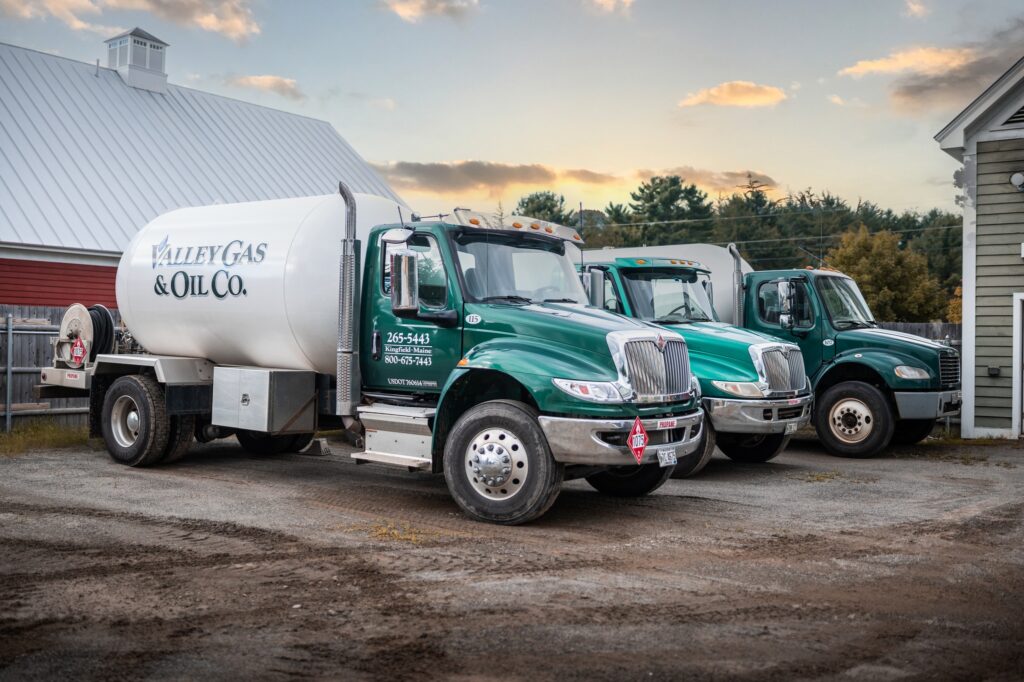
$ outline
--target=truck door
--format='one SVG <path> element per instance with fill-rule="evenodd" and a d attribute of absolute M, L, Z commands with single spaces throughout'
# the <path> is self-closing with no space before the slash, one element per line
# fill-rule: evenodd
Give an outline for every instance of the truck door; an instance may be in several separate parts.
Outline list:
<path fill-rule="evenodd" d="M 461 300 L 451 268 L 446 263 L 436 237 L 429 233 L 417 233 L 404 245 L 388 245 L 379 242 L 370 248 L 367 255 L 366 267 L 374 276 L 367 279 L 361 352 L 364 385 L 369 389 L 421 393 L 439 393 L 449 375 L 462 355 Z M 419 285 L 420 317 L 398 317 L 391 311 L 390 292 L 390 253 L 397 249 L 412 250 L 417 254 L 417 270 Z M 438 320 L 447 314 L 448 320 Z"/>
<path fill-rule="evenodd" d="M 745 327 L 775 336 L 785 341 L 794 343 L 800 347 L 808 376 L 814 376 L 824 359 L 821 330 L 825 327 L 821 322 L 809 282 L 802 278 L 784 279 L 754 279 L 749 283 L 748 300 L 753 305 L 748 305 L 745 317 Z M 780 296 L 779 281 L 788 281 L 792 290 L 790 311 L 786 312 Z M 789 325 L 783 324 L 787 313 L 790 317 Z"/>

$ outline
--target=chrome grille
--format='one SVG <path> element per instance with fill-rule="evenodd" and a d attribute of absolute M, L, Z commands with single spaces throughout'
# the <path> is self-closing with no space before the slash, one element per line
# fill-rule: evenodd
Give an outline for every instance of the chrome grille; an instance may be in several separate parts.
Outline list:
<path fill-rule="evenodd" d="M 628 377 L 639 399 L 643 400 L 684 393 L 690 390 L 690 372 L 686 345 L 684 341 L 666 339 L 664 351 L 659 350 L 655 340 L 636 340 L 627 342 L 624 347 L 627 364 Z"/>
<path fill-rule="evenodd" d="M 952 385 L 960 382 L 960 358 L 959 354 L 953 351 L 945 351 L 940 354 L 940 376 L 942 385 Z"/>
<path fill-rule="evenodd" d="M 802 390 L 805 385 L 805 370 L 801 352 L 796 348 L 790 348 L 787 353 L 780 349 L 768 349 L 762 355 L 770 392 L 789 392 Z"/>

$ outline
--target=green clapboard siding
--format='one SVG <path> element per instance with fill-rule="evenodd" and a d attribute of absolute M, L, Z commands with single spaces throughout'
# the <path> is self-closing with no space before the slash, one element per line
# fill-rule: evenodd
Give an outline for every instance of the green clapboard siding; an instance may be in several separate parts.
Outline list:
<path fill-rule="evenodd" d="M 1012 376 L 1012 293 L 1024 291 L 1024 260 L 1021 256 L 1021 244 L 1024 240 L 1024 193 L 1017 191 L 1009 182 L 1010 172 L 1024 169 L 1024 139 L 978 143 L 977 237 L 976 356 L 974 372 L 976 379 L 975 413 L 977 426 L 992 428 L 1009 428 L 1011 424 Z M 1000 377 L 988 377 L 989 366 L 1000 367 Z"/>

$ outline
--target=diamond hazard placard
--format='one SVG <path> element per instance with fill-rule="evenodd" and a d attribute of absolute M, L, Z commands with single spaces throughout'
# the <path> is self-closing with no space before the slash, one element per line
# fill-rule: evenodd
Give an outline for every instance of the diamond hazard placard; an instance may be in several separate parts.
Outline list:
<path fill-rule="evenodd" d="M 644 451 L 649 441 L 648 435 L 639 417 L 637 417 L 634 422 L 627 439 L 628 446 L 639 465 L 641 462 Z"/>
<path fill-rule="evenodd" d="M 80 337 L 75 339 L 70 352 L 71 362 L 69 363 L 77 367 L 82 365 L 85 359 L 86 352 L 86 348 L 84 343 Z"/>

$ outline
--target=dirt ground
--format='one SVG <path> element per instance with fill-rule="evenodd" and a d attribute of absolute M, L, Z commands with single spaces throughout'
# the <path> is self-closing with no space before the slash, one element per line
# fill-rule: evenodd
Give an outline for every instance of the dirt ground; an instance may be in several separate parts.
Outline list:
<path fill-rule="evenodd" d="M 812 443 L 800 443 L 767 465 L 737 465 L 718 455 L 699 478 L 673 481 L 649 498 L 624 501 L 601 496 L 583 482 L 568 483 L 552 511 L 531 526 L 508 528 L 468 522 L 451 502 L 441 477 L 352 464 L 342 455 L 249 457 L 233 441 L 199 447 L 179 464 L 141 471 L 117 466 L 101 450 L 43 451 L 0 459 L 0 679 L 269 678 L 295 677 L 496 679 L 839 678 L 849 679 L 950 678 L 1022 679 L 1024 669 L 1024 448 L 927 444 L 866 461 L 831 458 Z"/>

